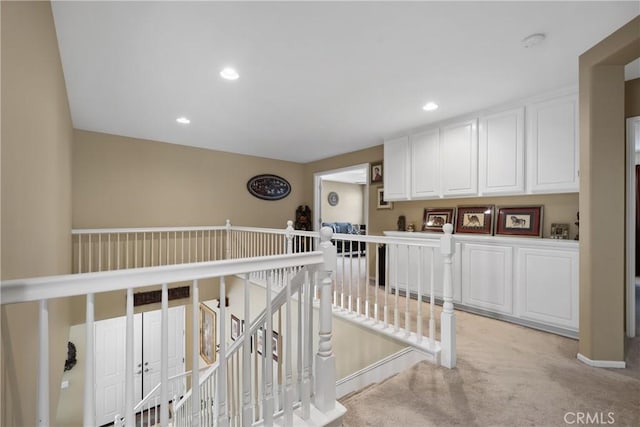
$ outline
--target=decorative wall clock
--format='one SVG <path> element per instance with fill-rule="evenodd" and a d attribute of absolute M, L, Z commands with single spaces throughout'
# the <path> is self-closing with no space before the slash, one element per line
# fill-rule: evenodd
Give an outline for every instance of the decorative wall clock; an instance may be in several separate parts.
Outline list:
<path fill-rule="evenodd" d="M 291 186 L 287 180 L 279 176 L 267 174 L 263 174 L 252 177 L 247 183 L 247 190 L 255 197 L 265 200 L 279 200 L 288 196 L 291 191 Z"/>
<path fill-rule="evenodd" d="M 328 195 L 328 202 L 330 206 L 335 206 L 337 205 L 339 201 L 339 197 L 337 193 L 332 191 Z"/>

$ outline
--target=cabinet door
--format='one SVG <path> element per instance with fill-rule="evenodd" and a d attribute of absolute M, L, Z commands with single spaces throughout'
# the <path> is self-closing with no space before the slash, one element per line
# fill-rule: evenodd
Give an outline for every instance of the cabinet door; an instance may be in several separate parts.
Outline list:
<path fill-rule="evenodd" d="M 528 188 L 530 192 L 579 192 L 578 167 L 579 169 L 577 95 L 573 95 L 533 104 L 527 107 L 528 125 L 529 132 L 527 141 L 528 153 Z"/>
<path fill-rule="evenodd" d="M 440 181 L 439 158 L 439 130 L 435 129 L 430 131 L 414 135 L 410 137 L 411 159 L 411 198 L 433 198 L 440 197 Z"/>
<path fill-rule="evenodd" d="M 409 137 L 402 137 L 384 142 L 384 168 L 383 172 L 384 194 L 386 200 L 409 200 Z"/>
<path fill-rule="evenodd" d="M 464 244 L 462 258 L 462 300 L 464 304 L 507 314 L 511 314 L 513 310 L 513 299 L 512 295 L 513 285 L 513 274 L 512 247 L 475 244 Z"/>
<path fill-rule="evenodd" d="M 444 196 L 450 196 L 473 195 L 477 194 L 477 158 L 478 154 L 477 137 L 477 123 L 475 119 L 470 121 L 449 126 L 441 129 L 440 140 L 440 166 L 442 182 L 442 191 Z"/>
<path fill-rule="evenodd" d="M 479 194 L 516 194 L 524 192 L 524 107 L 481 118 L 479 122 Z"/>
<path fill-rule="evenodd" d="M 545 323 L 578 330 L 578 294 L 579 290 L 578 259 L 578 252 L 561 251 L 529 248 L 520 248 L 518 258 L 518 266 L 519 274 L 517 287 L 518 291 L 518 305 L 519 317 Z"/>

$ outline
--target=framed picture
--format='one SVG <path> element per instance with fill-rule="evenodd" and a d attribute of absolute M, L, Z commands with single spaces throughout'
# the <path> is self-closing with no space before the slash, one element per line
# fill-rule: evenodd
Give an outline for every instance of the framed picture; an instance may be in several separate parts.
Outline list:
<path fill-rule="evenodd" d="M 429 231 L 442 232 L 442 227 L 447 223 L 454 224 L 455 212 L 455 208 L 424 208 L 422 231 Z"/>
<path fill-rule="evenodd" d="M 493 231 L 493 219 L 494 205 L 486 205 L 484 206 L 459 206 L 457 209 L 457 218 L 455 226 L 455 233 L 464 233 L 487 234 L 491 235 Z"/>
<path fill-rule="evenodd" d="M 384 162 L 381 161 L 374 163 L 371 164 L 370 176 L 370 180 L 372 184 L 375 183 L 382 183 L 383 181 L 383 163 Z"/>
<path fill-rule="evenodd" d="M 568 240 L 569 238 L 569 224 L 563 224 L 553 223 L 551 226 L 551 233 L 550 238 L 553 239 L 559 239 Z"/>
<path fill-rule="evenodd" d="M 231 339 L 235 341 L 240 335 L 241 333 L 240 327 L 241 324 L 239 319 L 235 315 L 231 314 Z"/>
<path fill-rule="evenodd" d="M 496 229 L 496 235 L 535 236 L 540 238 L 542 230 L 541 224 L 542 222 L 543 206 L 523 206 L 521 207 L 502 207 L 498 209 Z"/>
<path fill-rule="evenodd" d="M 260 327 L 257 332 L 257 344 L 256 348 L 259 355 L 263 355 L 264 343 L 264 328 Z"/>
<path fill-rule="evenodd" d="M 273 330 L 272 335 L 272 352 L 273 360 L 277 362 L 278 360 L 279 355 L 280 343 L 279 334 Z"/>
<path fill-rule="evenodd" d="M 377 197 L 377 209 L 392 209 L 393 207 L 393 203 L 388 201 L 385 201 L 384 196 L 384 189 L 381 187 L 377 189 L 378 196 Z"/>
<path fill-rule="evenodd" d="M 216 358 L 216 346 L 217 342 L 216 335 L 216 313 L 203 303 L 200 303 L 199 307 L 200 315 L 200 356 L 209 364 L 215 363 Z"/>

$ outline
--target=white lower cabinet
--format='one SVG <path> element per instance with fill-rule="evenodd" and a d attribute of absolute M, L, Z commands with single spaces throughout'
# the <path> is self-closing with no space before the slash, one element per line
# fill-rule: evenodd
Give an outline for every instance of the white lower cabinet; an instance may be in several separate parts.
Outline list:
<path fill-rule="evenodd" d="M 528 248 L 520 248 L 518 258 L 519 276 L 517 293 L 518 292 L 519 317 L 577 330 L 579 321 L 578 314 L 578 273 L 579 269 L 578 252 Z"/>
<path fill-rule="evenodd" d="M 578 305 L 579 281 L 579 250 L 577 241 L 455 234 L 455 253 L 453 261 L 453 280 L 454 302 L 470 309 L 478 309 L 480 313 L 491 315 L 505 320 L 575 336 L 579 326 Z M 430 251 L 424 250 L 423 273 L 418 281 L 419 251 L 415 246 L 390 245 L 389 270 L 390 287 L 417 294 L 418 283 L 422 283 L 421 294 L 425 296 L 429 295 L 429 281 L 432 268 L 435 282 L 434 296 L 442 298 L 443 261 L 438 248 L 434 250 L 434 266 L 432 267 Z M 433 233 L 413 233 L 392 231 L 383 233 L 391 237 L 409 237 L 437 244 L 441 235 Z"/>
<path fill-rule="evenodd" d="M 513 314 L 513 247 L 476 244 L 464 244 L 462 254 L 462 302 L 467 305 L 507 314 Z"/>

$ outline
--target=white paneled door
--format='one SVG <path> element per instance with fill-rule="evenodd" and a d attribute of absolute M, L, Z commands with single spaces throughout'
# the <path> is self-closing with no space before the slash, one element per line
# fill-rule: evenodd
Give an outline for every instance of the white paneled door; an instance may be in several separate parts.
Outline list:
<path fill-rule="evenodd" d="M 96 386 L 96 425 L 102 425 L 112 423 L 116 414 L 124 415 L 125 358 L 126 316 L 95 322 L 95 364 Z M 161 310 L 134 315 L 134 364 L 135 382 L 134 399 L 136 404 L 156 386 L 160 380 Z M 169 377 L 184 372 L 184 353 L 185 349 L 184 336 L 185 313 L 184 306 L 169 308 Z"/>

